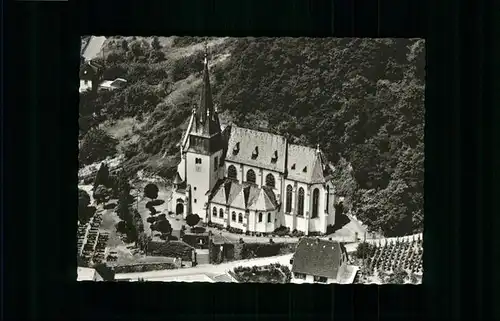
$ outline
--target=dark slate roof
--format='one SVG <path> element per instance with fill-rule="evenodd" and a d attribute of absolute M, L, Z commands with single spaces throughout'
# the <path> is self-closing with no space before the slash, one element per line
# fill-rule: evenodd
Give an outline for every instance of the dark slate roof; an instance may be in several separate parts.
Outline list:
<path fill-rule="evenodd" d="M 285 172 L 286 146 L 287 142 L 284 136 L 277 135 L 266 132 L 243 128 L 232 125 L 225 159 L 232 162 L 249 165 L 283 173 Z M 276 161 L 272 161 L 275 155 L 277 155 Z"/>
<path fill-rule="evenodd" d="M 293 144 L 288 144 L 287 172 L 288 171 L 287 179 L 294 180 L 310 184 L 321 183 L 325 183 L 324 172 L 325 168 L 322 153 L 312 148 Z"/>
<path fill-rule="evenodd" d="M 331 241 L 314 238 L 307 238 L 303 237 L 297 245 L 293 260 L 292 272 L 296 272 L 314 276 L 318 276 L 336 279 L 341 260 L 342 253 L 346 251 L 344 246 L 337 241 Z"/>

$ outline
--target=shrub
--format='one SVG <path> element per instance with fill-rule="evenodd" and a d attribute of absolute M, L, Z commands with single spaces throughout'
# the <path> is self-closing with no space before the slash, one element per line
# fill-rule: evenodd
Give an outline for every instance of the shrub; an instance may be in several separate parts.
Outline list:
<path fill-rule="evenodd" d="M 90 203 L 90 196 L 85 190 L 79 189 L 78 192 L 79 200 L 79 204 L 78 202 L 79 209 L 86 209 Z"/>
<path fill-rule="evenodd" d="M 99 185 L 95 190 L 93 193 L 93 196 L 95 200 L 99 203 L 101 203 L 103 202 L 111 196 L 111 191 L 102 185 Z"/>
<path fill-rule="evenodd" d="M 161 205 L 165 203 L 165 201 L 161 199 L 155 199 L 153 200 L 148 202 L 149 204 L 150 202 L 152 206 L 157 206 Z"/>
<path fill-rule="evenodd" d="M 147 222 L 152 224 L 156 222 L 157 218 L 155 217 L 148 217 L 146 220 Z"/>
<path fill-rule="evenodd" d="M 146 185 L 144 189 L 144 196 L 149 198 L 152 199 L 156 199 L 158 196 L 159 189 L 158 189 L 157 185 L 150 183 Z"/>
<path fill-rule="evenodd" d="M 117 205 L 117 203 L 113 202 L 105 204 L 104 204 L 103 208 L 108 210 L 109 209 L 114 209 Z"/>
<path fill-rule="evenodd" d="M 163 234 L 169 234 L 172 232 L 172 228 L 170 222 L 167 220 L 158 220 L 152 225 L 151 229 L 154 230 L 155 230 Z"/>
<path fill-rule="evenodd" d="M 276 235 L 282 237 L 290 234 L 290 230 L 289 227 L 281 226 L 280 225 L 274 232 Z"/>
<path fill-rule="evenodd" d="M 291 234 L 292 237 L 302 237 L 306 234 L 304 232 L 296 230 L 297 229 L 294 229 Z"/>
<path fill-rule="evenodd" d="M 191 232 L 199 234 L 203 233 L 207 230 L 205 228 L 197 226 L 191 228 Z"/>
<path fill-rule="evenodd" d="M 242 234 L 245 232 L 241 229 L 233 227 L 229 227 L 228 229 L 227 227 L 228 232 L 236 234 Z"/>
<path fill-rule="evenodd" d="M 165 214 L 161 214 L 157 216 L 157 220 L 166 220 L 166 215 Z"/>
<path fill-rule="evenodd" d="M 186 216 L 186 223 L 191 227 L 193 227 L 199 223 L 201 219 L 197 214 L 190 214 Z"/>

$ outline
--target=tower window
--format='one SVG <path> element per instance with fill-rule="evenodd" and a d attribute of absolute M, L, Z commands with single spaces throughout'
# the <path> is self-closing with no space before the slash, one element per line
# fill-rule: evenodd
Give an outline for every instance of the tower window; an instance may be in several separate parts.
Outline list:
<path fill-rule="evenodd" d="M 291 167 L 292 170 L 295 170 L 296 166 L 295 162 Z"/>
<path fill-rule="evenodd" d="M 195 158 L 195 164 L 201 164 L 202 163 L 202 159 L 200 158 Z"/>
<path fill-rule="evenodd" d="M 238 222 L 241 223 L 243 222 L 243 217 L 242 213 L 239 213 L 238 218 Z"/>
<path fill-rule="evenodd" d="M 232 214 L 231 218 L 233 219 L 231 220 L 235 222 L 236 220 L 236 212 L 233 211 Z"/>
<path fill-rule="evenodd" d="M 212 213 L 215 218 L 217 215 L 217 211 L 216 207 L 213 207 L 213 209 Z"/>
<path fill-rule="evenodd" d="M 271 223 L 271 213 L 268 213 L 267 220 L 268 223 Z"/>
<path fill-rule="evenodd" d="M 214 159 L 214 171 L 217 171 L 219 166 L 218 162 L 218 158 L 217 155 Z"/>
<path fill-rule="evenodd" d="M 259 222 L 262 222 L 263 216 L 263 214 L 261 213 L 259 213 Z"/>
<path fill-rule="evenodd" d="M 224 217 L 224 212 L 222 208 L 220 209 L 219 210 L 219 217 L 222 218 Z"/>
<path fill-rule="evenodd" d="M 305 166 L 303 170 L 303 172 L 305 172 L 306 174 L 307 170 L 307 166 Z"/>

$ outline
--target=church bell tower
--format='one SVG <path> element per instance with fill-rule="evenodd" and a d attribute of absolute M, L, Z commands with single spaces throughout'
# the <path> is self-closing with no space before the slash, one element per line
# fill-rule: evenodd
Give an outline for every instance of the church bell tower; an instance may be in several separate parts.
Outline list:
<path fill-rule="evenodd" d="M 221 159 L 223 152 L 223 142 L 218 114 L 214 107 L 211 90 L 209 73 L 207 45 L 205 43 L 205 54 L 203 74 L 203 80 L 200 99 L 198 106 L 193 109 L 193 113 L 191 117 L 191 125 L 189 129 L 185 162 L 186 170 L 186 181 L 190 186 L 190 195 L 191 209 L 193 214 L 197 214 L 201 217 L 203 221 L 207 220 L 206 202 L 208 201 L 208 193 L 214 186 L 218 179 L 222 178 Z"/>

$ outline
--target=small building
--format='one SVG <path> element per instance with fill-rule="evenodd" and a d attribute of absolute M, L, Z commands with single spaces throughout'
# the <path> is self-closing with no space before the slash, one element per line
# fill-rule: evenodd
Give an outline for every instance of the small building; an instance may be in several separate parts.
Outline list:
<path fill-rule="evenodd" d="M 296 251 L 293 256 L 292 267 L 293 278 L 298 281 L 303 280 L 304 283 L 323 283 L 327 284 L 334 283 L 339 283 L 344 277 L 346 271 L 348 255 L 345 246 L 338 241 L 322 240 L 318 238 L 302 238 L 297 245 Z"/>
<path fill-rule="evenodd" d="M 81 68 L 80 73 L 80 90 L 79 88 L 80 93 L 89 90 L 97 91 L 102 75 L 103 71 L 103 67 L 93 61 L 86 61 Z"/>
<path fill-rule="evenodd" d="M 101 276 L 95 269 L 91 268 L 82 267 L 78 267 L 78 272 L 77 281 L 104 281 L 104 280 Z"/>
<path fill-rule="evenodd" d="M 99 85 L 99 89 L 104 90 L 111 90 L 120 89 L 126 86 L 127 82 L 125 79 L 121 78 L 117 78 L 114 80 L 105 80 Z"/>

